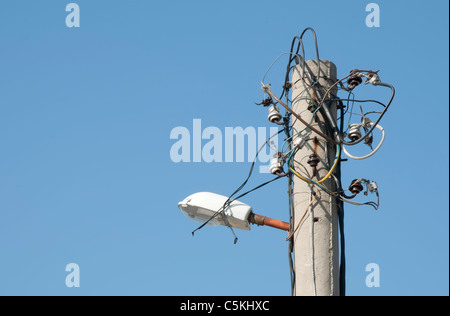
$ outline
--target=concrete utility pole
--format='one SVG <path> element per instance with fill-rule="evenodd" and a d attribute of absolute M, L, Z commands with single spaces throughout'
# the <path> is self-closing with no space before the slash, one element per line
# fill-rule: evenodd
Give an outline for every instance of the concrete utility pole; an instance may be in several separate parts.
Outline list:
<path fill-rule="evenodd" d="M 294 234 L 295 296 L 339 296 L 339 263 L 338 206 L 336 198 L 328 194 L 297 177 L 294 177 L 293 193 L 294 215 L 294 223 L 293 227 L 297 229 Z M 319 99 L 324 96 L 326 91 L 337 79 L 337 72 L 336 67 L 331 61 L 321 60 L 319 66 L 317 60 L 306 61 L 305 73 L 309 71 L 313 78 L 317 78 L 319 67 L 320 71 L 319 86 L 314 87 L 319 95 L 314 96 L 313 91 L 310 87 L 311 82 L 303 74 L 301 65 L 297 65 L 292 76 L 292 97 L 293 111 L 301 116 L 305 121 L 309 122 L 323 133 L 333 138 L 325 126 L 325 119 L 318 110 L 313 120 L 314 103 L 311 102 L 311 97 Z M 316 181 L 323 178 L 329 171 L 336 155 L 335 146 L 316 133 L 312 131 L 308 134 L 310 139 L 295 155 L 294 167 L 297 171 Z M 331 191 L 336 192 L 337 188 L 334 178 L 330 177 L 321 184 Z M 292 119 L 293 135 L 305 128 L 303 124 L 293 116 Z M 329 108 L 335 120 L 337 116 L 336 102 Z M 334 86 L 328 96 L 337 94 L 337 90 Z M 312 161 L 317 157 L 316 168 Z M 292 140 L 295 144 L 296 137 Z M 316 157 L 310 158 L 315 153 Z"/>

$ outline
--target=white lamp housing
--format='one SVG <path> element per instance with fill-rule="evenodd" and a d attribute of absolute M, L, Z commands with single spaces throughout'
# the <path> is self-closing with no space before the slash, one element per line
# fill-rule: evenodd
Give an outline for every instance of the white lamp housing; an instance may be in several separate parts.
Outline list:
<path fill-rule="evenodd" d="M 178 203 L 178 208 L 190 219 L 200 223 L 204 223 L 209 220 L 217 211 L 221 209 L 224 204 L 228 199 L 228 197 L 208 192 L 199 192 L 191 195 L 182 201 Z M 248 219 L 252 209 L 250 206 L 238 201 L 234 201 L 218 215 L 207 224 L 211 226 L 228 225 L 222 216 L 226 216 L 229 223 L 232 227 L 245 230 L 250 230 L 250 227 Z"/>

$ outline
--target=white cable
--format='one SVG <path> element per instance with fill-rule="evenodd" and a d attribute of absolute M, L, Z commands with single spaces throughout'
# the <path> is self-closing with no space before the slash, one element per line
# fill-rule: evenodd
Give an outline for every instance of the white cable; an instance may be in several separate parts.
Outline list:
<path fill-rule="evenodd" d="M 357 160 L 360 160 L 368 158 L 375 154 L 380 148 L 381 146 L 384 142 L 385 136 L 385 131 L 379 124 L 375 126 L 382 132 L 382 137 L 379 144 L 378 145 L 370 154 L 364 156 L 358 157 L 352 155 L 347 152 L 345 145 L 342 145 L 343 150 L 346 155 L 350 158 Z M 372 126 L 375 124 L 372 122 L 370 122 L 370 125 Z"/>
<path fill-rule="evenodd" d="M 289 54 L 289 55 L 293 55 L 300 58 L 300 59 L 303 58 L 299 55 L 295 53 L 290 52 L 287 52 L 280 54 L 272 63 L 269 67 L 264 74 L 264 75 L 261 81 L 262 86 L 265 86 L 264 81 L 267 74 L 275 63 L 283 56 Z"/>

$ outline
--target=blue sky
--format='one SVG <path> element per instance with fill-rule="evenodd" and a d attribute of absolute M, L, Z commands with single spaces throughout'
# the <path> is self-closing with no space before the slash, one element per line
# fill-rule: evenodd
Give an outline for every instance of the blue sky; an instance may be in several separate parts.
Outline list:
<path fill-rule="evenodd" d="M 334 61 L 342 78 L 355 68 L 380 70 L 381 79 L 396 86 L 397 96 L 382 122 L 388 136 L 381 150 L 370 159 L 343 164 L 343 183 L 362 176 L 377 181 L 382 205 L 376 213 L 369 207 L 346 206 L 347 295 L 448 295 L 449 283 L 448 78 L 448 1 L 380 1 L 381 27 L 369 29 L 365 24 L 367 1 L 159 1 L 80 1 L 80 28 L 68 28 L 65 23 L 67 1 L 8 1 L 0 5 L 0 295 L 291 295 L 286 234 L 266 227 L 254 227 L 250 232 L 236 231 L 240 241 L 235 245 L 227 227 L 205 228 L 191 236 L 196 224 L 183 217 L 176 204 L 192 193 L 204 190 L 229 195 L 247 176 L 250 163 L 173 163 L 169 152 L 174 143 L 169 134 L 176 126 L 192 130 L 193 119 L 202 119 L 202 127 L 270 127 L 266 111 L 254 104 L 261 101 L 260 79 L 274 59 L 289 49 L 293 37 L 309 26 L 317 31 L 321 58 Z M 278 181 L 242 199 L 260 213 L 283 220 L 288 218 L 286 181 Z M 378 289 L 365 287 L 366 265 L 373 262 L 380 266 L 381 285 Z M 66 288 L 66 265 L 73 262 L 80 266 L 81 287 Z M 266 80 L 279 92 L 286 58 L 273 66 Z M 270 179 L 271 175 L 254 173 L 248 189 Z M 314 58 L 312 36 L 306 38 L 306 59 Z"/>

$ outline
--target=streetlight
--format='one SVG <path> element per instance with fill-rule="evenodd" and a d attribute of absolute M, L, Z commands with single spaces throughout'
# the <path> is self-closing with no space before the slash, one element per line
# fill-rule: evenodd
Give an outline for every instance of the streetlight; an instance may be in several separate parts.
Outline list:
<path fill-rule="evenodd" d="M 244 230 L 250 230 L 250 224 L 255 224 L 259 226 L 268 226 L 286 231 L 289 231 L 289 223 L 267 217 L 253 213 L 252 207 L 244 203 L 235 200 L 230 203 L 224 208 L 225 203 L 228 201 L 228 197 L 208 192 L 199 192 L 189 196 L 182 201 L 178 203 L 178 208 L 190 219 L 202 224 L 206 223 L 211 226 L 222 225 Z M 218 210 L 221 213 L 217 214 Z"/>

